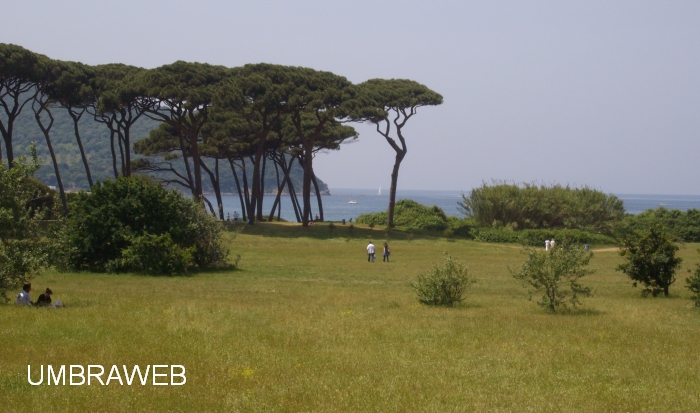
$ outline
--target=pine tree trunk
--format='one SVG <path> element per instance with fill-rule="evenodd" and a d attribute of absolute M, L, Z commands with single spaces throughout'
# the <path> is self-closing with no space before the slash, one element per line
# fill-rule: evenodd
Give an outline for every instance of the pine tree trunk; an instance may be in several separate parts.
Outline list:
<path fill-rule="evenodd" d="M 40 105 L 39 111 L 35 110 L 35 118 L 45 138 L 52 160 L 56 177 L 63 209 L 64 215 L 68 215 L 68 210 L 66 197 L 64 188 L 60 174 L 56 157 L 50 138 L 50 130 L 54 122 L 54 118 L 50 112 L 45 106 L 48 102 L 38 102 Z M 46 128 L 41 121 L 41 112 L 45 111 L 50 119 L 49 125 Z"/>
<path fill-rule="evenodd" d="M 323 222 L 324 220 L 324 216 L 323 209 L 322 200 L 319 188 L 315 174 L 314 174 L 312 170 L 312 181 L 314 186 L 318 204 L 319 210 L 320 221 Z"/>
<path fill-rule="evenodd" d="M 237 191 L 238 193 L 241 206 L 242 214 L 241 212 L 242 221 L 246 221 L 246 209 L 245 205 L 241 186 L 239 181 L 238 176 L 235 170 L 235 166 L 233 160 L 229 158 L 229 162 L 231 166 L 232 171 L 236 185 Z"/>
<path fill-rule="evenodd" d="M 391 177 L 390 196 L 388 212 L 388 220 L 387 224 L 388 228 L 394 228 L 394 214 L 396 194 L 398 177 L 400 165 L 407 151 L 399 151 L 396 155 L 394 165 L 392 171 Z"/>

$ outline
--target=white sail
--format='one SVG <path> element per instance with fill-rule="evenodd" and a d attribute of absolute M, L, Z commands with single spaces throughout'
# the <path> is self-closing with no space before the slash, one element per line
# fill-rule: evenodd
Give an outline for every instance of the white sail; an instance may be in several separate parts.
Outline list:
<path fill-rule="evenodd" d="M 378 191 L 378 195 L 381 195 L 381 186 L 380 186 Z"/>

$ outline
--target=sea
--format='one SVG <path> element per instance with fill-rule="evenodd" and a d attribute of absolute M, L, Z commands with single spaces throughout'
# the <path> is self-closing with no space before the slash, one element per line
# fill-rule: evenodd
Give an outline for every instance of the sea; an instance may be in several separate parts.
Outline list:
<path fill-rule="evenodd" d="M 331 195 L 322 197 L 324 220 L 329 221 L 354 220 L 361 214 L 383 211 L 387 210 L 389 199 L 388 190 L 368 189 L 347 189 L 339 188 L 330 190 Z M 700 195 L 655 195 L 633 194 L 615 194 L 618 198 L 623 200 L 627 213 L 637 214 L 648 209 L 655 209 L 662 206 L 668 209 L 678 209 L 684 211 L 691 209 L 700 209 Z M 462 199 L 463 191 L 419 190 L 399 190 L 397 192 L 397 201 L 403 199 L 410 199 L 427 206 L 437 205 L 448 215 L 463 217 L 457 206 Z M 222 202 L 225 216 L 233 217 L 234 211 L 241 213 L 240 202 L 238 195 L 222 195 Z M 281 200 L 281 218 L 290 221 L 296 220 L 289 196 L 282 195 Z M 266 195 L 263 201 L 263 211 L 267 217 L 275 199 L 274 195 Z M 319 213 L 315 196 L 312 196 L 312 217 Z M 216 206 L 215 195 L 211 194 L 206 197 Z"/>

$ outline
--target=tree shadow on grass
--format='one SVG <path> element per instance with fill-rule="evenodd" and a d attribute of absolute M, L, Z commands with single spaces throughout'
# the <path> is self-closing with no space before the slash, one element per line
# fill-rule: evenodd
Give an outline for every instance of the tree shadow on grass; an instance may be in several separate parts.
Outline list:
<path fill-rule="evenodd" d="M 416 300 L 415 304 L 418 308 L 435 309 L 442 309 L 458 311 L 459 310 L 464 310 L 482 308 L 483 305 L 476 303 L 472 301 L 465 301 L 458 303 L 453 304 L 452 306 L 440 305 L 430 305 L 421 303 Z"/>
<path fill-rule="evenodd" d="M 177 275 L 173 276 L 195 276 L 199 274 L 229 273 L 240 271 L 238 264 L 227 264 L 213 267 L 203 268 L 194 267 L 188 270 L 187 274 Z"/>

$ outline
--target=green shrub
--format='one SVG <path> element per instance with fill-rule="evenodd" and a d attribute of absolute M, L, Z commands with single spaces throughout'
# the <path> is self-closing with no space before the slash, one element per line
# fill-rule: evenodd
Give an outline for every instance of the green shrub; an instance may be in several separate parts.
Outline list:
<path fill-rule="evenodd" d="M 669 210 L 663 207 L 660 207 L 654 210 L 648 210 L 636 215 L 628 215 L 619 227 L 618 231 L 622 237 L 634 230 L 643 231 L 658 223 L 664 226 L 668 232 L 678 240 L 686 242 L 700 242 L 700 210 L 695 209 L 691 209 L 684 212 L 677 209 Z"/>
<path fill-rule="evenodd" d="M 417 281 L 410 284 L 417 294 L 419 302 L 426 305 L 445 306 L 451 307 L 456 303 L 462 302 L 465 298 L 466 291 L 475 281 L 468 273 L 466 265 L 453 259 L 449 254 L 444 253 L 443 262 L 441 268 L 436 265 L 426 273 L 418 276 Z"/>
<path fill-rule="evenodd" d="M 444 230 L 443 235 L 449 240 L 453 239 L 454 237 L 454 230 L 450 229 L 452 228 L 448 228 Z"/>
<path fill-rule="evenodd" d="M 587 187 L 577 188 L 563 187 L 559 185 L 550 186 L 529 184 L 510 184 L 503 182 L 496 182 L 491 185 L 484 184 L 480 187 L 472 190 L 469 195 L 463 195 L 463 201 L 459 203 L 460 209 L 466 216 L 472 217 L 479 226 L 511 226 L 515 229 L 534 229 L 557 228 L 578 229 L 612 235 L 616 224 L 621 221 L 625 213 L 623 202 L 615 197 Z"/>
<path fill-rule="evenodd" d="M 614 245 L 618 242 L 613 238 L 602 234 L 595 234 L 579 230 L 565 229 L 522 230 L 515 231 L 506 227 L 496 228 L 492 227 L 484 228 L 471 228 L 473 239 L 483 242 L 500 243 L 516 243 L 527 246 L 534 247 L 544 247 L 544 242 L 547 238 L 570 243 L 602 245 Z"/>
<path fill-rule="evenodd" d="M 48 193 L 31 178 L 40 166 L 40 162 L 36 154 L 36 149 L 32 143 L 30 149 L 32 156 L 32 163 L 26 163 L 27 159 L 23 156 L 16 158 L 11 169 L 7 168 L 6 164 L 0 160 L 0 302 L 8 302 L 7 293 L 29 281 L 32 275 L 47 265 L 47 254 L 49 246 L 43 234 L 42 224 L 41 220 L 48 215 Z"/>
<path fill-rule="evenodd" d="M 169 234 L 155 235 L 146 233 L 131 240 L 131 245 L 121 251 L 121 258 L 106 264 L 107 271 L 112 272 L 130 271 L 156 275 L 161 274 L 175 275 L 185 273 L 193 263 L 193 254 L 196 247 L 191 247 L 183 249 L 173 242 Z"/>
<path fill-rule="evenodd" d="M 447 217 L 442 209 L 436 206 L 428 207 L 411 200 L 399 200 L 396 204 L 394 214 L 394 225 L 417 229 L 425 230 L 444 231 L 448 226 Z M 387 212 L 377 212 L 379 213 L 364 214 L 359 216 L 356 221 L 363 224 L 387 225 L 388 221 L 388 217 Z"/>
<path fill-rule="evenodd" d="M 692 275 L 686 279 L 686 287 L 690 290 L 692 294 L 691 298 L 694 302 L 695 306 L 700 307 L 700 264 L 696 264 L 696 268 L 694 273 L 691 273 Z M 687 271 L 690 273 L 690 269 Z M 700 249 L 698 251 L 700 254 Z"/>
<path fill-rule="evenodd" d="M 65 229 L 60 236 L 67 267 L 76 270 L 86 270 L 103 272 L 112 270 L 151 271 L 144 268 L 134 268 L 142 257 L 139 247 L 133 249 L 135 241 L 157 243 L 164 248 L 169 241 L 161 237 L 166 234 L 179 251 L 190 251 L 193 262 L 201 268 L 225 263 L 228 252 L 221 242 L 222 224 L 206 214 L 203 208 L 193 201 L 185 198 L 178 191 L 168 190 L 144 177 L 120 177 L 93 185 L 91 193 L 81 192 L 72 203 Z M 125 250 L 133 257 L 128 267 L 116 264 L 125 260 Z M 150 270 L 159 267 L 149 265 Z M 166 269 L 166 265 L 159 268 Z"/>
<path fill-rule="evenodd" d="M 633 282 L 635 288 L 639 282 L 645 286 L 642 292 L 643 296 L 651 295 L 655 297 L 662 294 L 669 296 L 669 286 L 675 282 L 675 274 L 683 260 L 675 255 L 680 248 L 673 241 L 672 235 L 668 233 L 662 225 L 657 223 L 644 231 L 635 231 L 625 236 L 622 241 L 619 253 L 626 262 L 618 266 L 617 270 L 628 275 Z"/>
<path fill-rule="evenodd" d="M 473 238 L 472 229 L 475 225 L 473 219 L 469 218 L 461 218 L 454 216 L 448 216 L 447 219 L 448 227 L 453 230 L 455 235 L 468 238 Z"/>
<path fill-rule="evenodd" d="M 517 270 L 509 269 L 514 278 L 523 282 L 524 287 L 529 288 L 530 300 L 535 293 L 543 293 L 542 298 L 539 305 L 553 312 L 560 306 L 566 308 L 569 303 L 575 308 L 580 303 L 578 296 L 591 296 L 591 289 L 580 284 L 579 279 L 594 272 L 586 268 L 593 254 L 584 250 L 581 245 L 563 243 L 553 250 L 547 251 L 529 248 L 524 251 L 528 256 L 528 260 Z"/>
<path fill-rule="evenodd" d="M 360 224 L 364 224 L 367 225 L 371 224 L 378 225 L 387 225 L 388 221 L 388 216 L 387 212 L 375 212 L 377 213 L 372 213 L 359 215 L 355 221 Z"/>
<path fill-rule="evenodd" d="M 17 289 L 30 280 L 33 275 L 48 265 L 47 256 L 48 244 L 42 240 L 26 239 L 21 240 L 14 240 L 0 241 L 0 302 L 9 302 L 7 294 L 13 290 Z"/>

